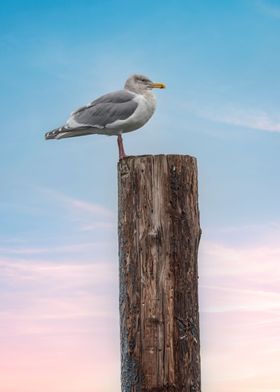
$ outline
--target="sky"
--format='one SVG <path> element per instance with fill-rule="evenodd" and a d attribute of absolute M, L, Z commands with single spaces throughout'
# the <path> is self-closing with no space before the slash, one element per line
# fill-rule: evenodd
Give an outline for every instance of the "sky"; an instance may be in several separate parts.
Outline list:
<path fill-rule="evenodd" d="M 278 0 L 204 0 L 118 1 L 108 0 L 4 1 L 0 3 L 0 96 L 1 114 L 0 185 L 0 390 L 4 392 L 120 392 L 119 326 L 118 313 L 117 181 L 117 143 L 114 137 L 94 136 L 46 142 L 43 133 L 64 123 L 70 112 L 105 93 L 122 88 L 127 77 L 134 73 L 141 73 L 167 85 L 166 90 L 156 91 L 158 106 L 154 116 L 144 128 L 123 136 L 127 154 L 188 154 L 198 158 L 199 178 L 199 196 L 202 236 L 199 254 L 199 285 L 202 380 L 202 392 L 279 392 L 280 326 L 280 184 L 279 177 L 280 155 L 280 80 L 280 4 Z"/>

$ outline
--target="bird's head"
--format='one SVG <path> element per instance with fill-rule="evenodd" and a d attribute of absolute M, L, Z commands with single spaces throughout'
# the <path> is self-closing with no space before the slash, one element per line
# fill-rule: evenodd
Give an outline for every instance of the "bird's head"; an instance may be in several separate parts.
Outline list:
<path fill-rule="evenodd" d="M 152 82 L 149 78 L 143 75 L 137 74 L 135 74 L 130 77 L 127 80 L 125 84 L 125 89 L 138 93 L 143 93 L 148 90 L 155 88 L 159 88 L 162 89 L 166 86 L 162 83 L 156 83 Z"/>

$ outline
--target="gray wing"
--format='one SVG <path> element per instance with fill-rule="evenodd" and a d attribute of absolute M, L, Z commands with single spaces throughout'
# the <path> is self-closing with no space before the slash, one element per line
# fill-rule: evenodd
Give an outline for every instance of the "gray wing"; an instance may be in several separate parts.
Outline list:
<path fill-rule="evenodd" d="M 79 126 L 86 126 L 99 128 L 103 128 L 107 125 L 112 123 L 118 120 L 123 120 L 129 117 L 133 114 L 137 107 L 137 103 L 132 99 L 136 96 L 129 92 L 124 90 L 120 90 L 115 92 L 104 95 L 92 102 L 88 105 L 81 108 L 72 113 L 71 117 L 68 124 L 71 128 L 73 127 L 71 119 Z"/>

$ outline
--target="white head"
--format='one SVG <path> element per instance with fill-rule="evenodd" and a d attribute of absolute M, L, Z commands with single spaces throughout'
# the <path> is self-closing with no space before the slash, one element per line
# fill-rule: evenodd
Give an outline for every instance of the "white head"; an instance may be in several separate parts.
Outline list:
<path fill-rule="evenodd" d="M 152 82 L 149 78 L 143 75 L 137 74 L 135 74 L 130 77 L 127 80 L 124 87 L 126 89 L 139 94 L 144 94 L 145 92 L 154 88 L 158 88 L 162 89 L 166 86 L 162 83 L 156 83 Z"/>

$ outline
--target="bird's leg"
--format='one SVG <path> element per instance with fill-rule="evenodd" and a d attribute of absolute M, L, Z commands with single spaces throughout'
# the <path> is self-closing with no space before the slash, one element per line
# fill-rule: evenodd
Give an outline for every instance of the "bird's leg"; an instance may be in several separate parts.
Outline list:
<path fill-rule="evenodd" d="M 126 155 L 124 149 L 122 137 L 122 136 L 121 132 L 119 135 L 118 133 L 118 142 L 119 154 L 119 158 L 120 160 L 124 158 L 125 156 L 126 158 Z"/>

